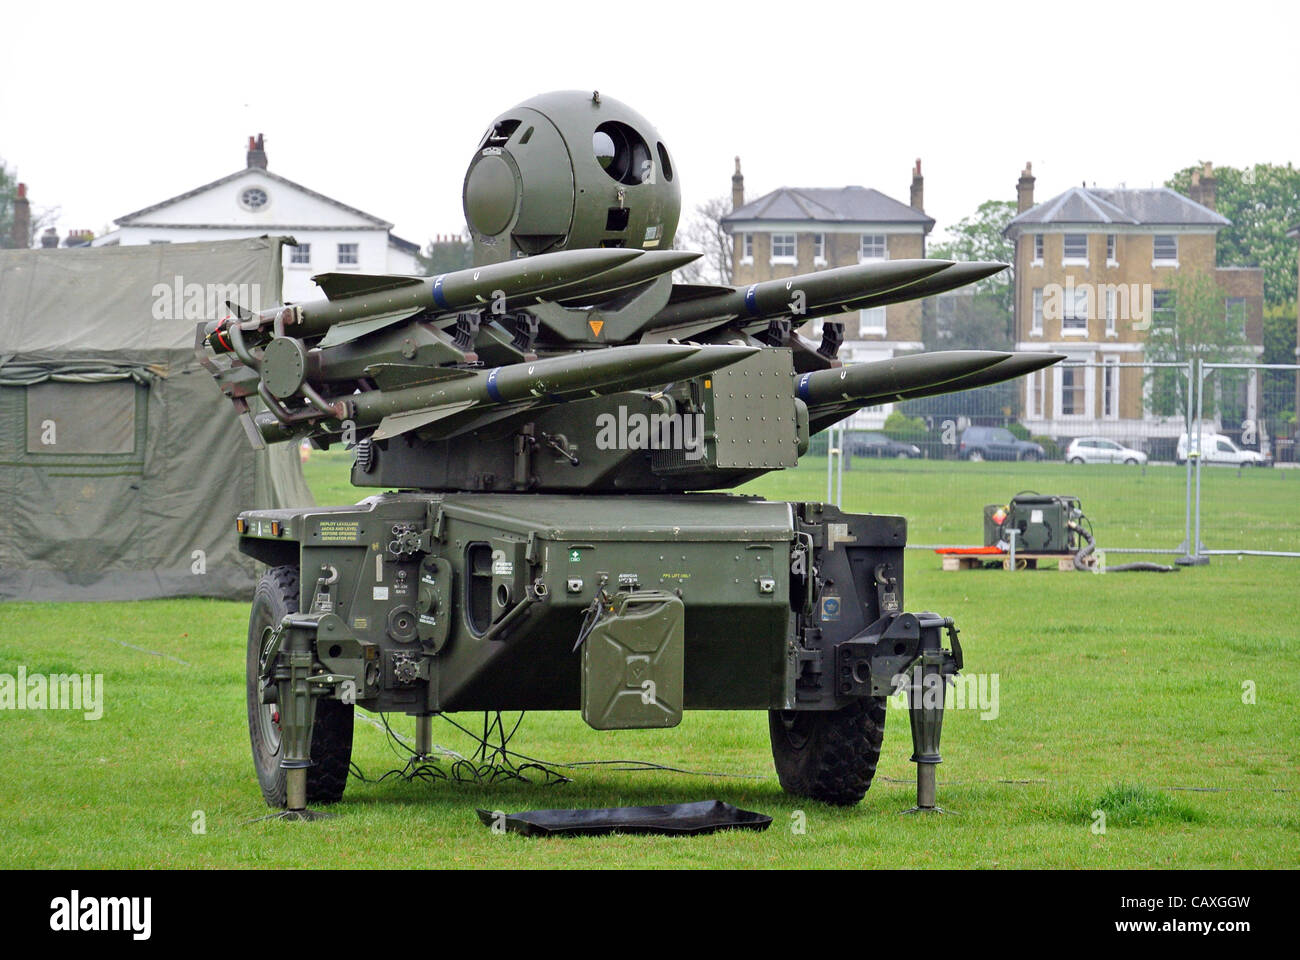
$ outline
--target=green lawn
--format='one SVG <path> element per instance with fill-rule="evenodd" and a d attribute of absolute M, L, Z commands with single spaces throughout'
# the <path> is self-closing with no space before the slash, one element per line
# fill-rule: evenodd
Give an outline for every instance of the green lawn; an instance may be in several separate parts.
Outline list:
<path fill-rule="evenodd" d="M 529 755 L 556 761 L 630 758 L 734 775 L 729 777 L 582 769 L 570 785 L 351 782 L 336 819 L 309 824 L 249 821 L 266 813 L 252 774 L 242 700 L 244 604 L 198 600 L 100 604 L 0 604 L 0 673 L 102 672 L 107 706 L 98 722 L 67 712 L 0 711 L 4 761 L 0 766 L 0 866 L 733 866 L 1293 867 L 1300 859 L 1300 668 L 1296 666 L 1299 560 L 1229 557 L 1175 574 L 941 573 L 935 555 L 913 550 L 907 560 L 907 606 L 952 614 L 962 627 L 968 671 L 999 678 L 998 716 L 953 709 L 945 718 L 939 797 L 955 817 L 900 817 L 914 799 L 906 716 L 891 708 L 878 780 L 860 807 L 844 810 L 784 797 L 772 771 L 764 716 L 754 713 L 693 712 L 673 731 L 594 732 L 575 714 L 530 714 L 511 745 Z M 908 515 L 914 542 L 977 542 L 981 507 L 1027 487 L 1082 496 L 1103 546 L 1176 545 L 1182 534 L 1182 473 L 1170 468 L 1071 468 L 1056 464 L 856 463 L 845 479 L 845 507 Z M 474 816 L 473 807 L 507 810 L 683 801 L 720 798 L 775 817 L 771 830 L 685 839 L 638 837 L 538 840 L 491 834 Z M 1296 473 L 1206 471 L 1206 541 L 1210 545 L 1300 544 Z M 825 495 L 824 463 L 813 462 L 748 487 L 773 498 L 819 499 Z M 327 453 L 308 462 L 308 476 L 321 502 L 351 501 L 366 493 L 347 486 L 345 458 Z M 397 764 L 381 731 L 358 722 L 354 758 L 372 778 Z M 446 723 L 435 720 L 435 742 L 468 753 L 472 743 Z M 1106 810 L 1106 833 L 1091 830 L 1097 809 Z M 796 810 L 806 816 L 806 833 L 792 831 Z M 1255 703 L 1243 703 L 1243 684 L 1254 685 Z M 196 811 L 202 811 L 206 833 L 194 832 Z M 409 733 L 412 721 L 397 716 L 396 729 Z"/>

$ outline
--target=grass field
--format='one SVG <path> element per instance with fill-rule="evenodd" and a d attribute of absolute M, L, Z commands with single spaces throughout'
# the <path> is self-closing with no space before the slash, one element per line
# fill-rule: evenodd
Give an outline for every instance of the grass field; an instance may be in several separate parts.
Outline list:
<path fill-rule="evenodd" d="M 783 796 L 773 775 L 764 716 L 754 713 L 691 712 L 677 730 L 597 733 L 574 714 L 530 714 L 511 745 L 526 754 L 554 761 L 632 758 L 722 774 L 626 773 L 588 766 L 567 785 L 351 782 L 337 819 L 310 824 L 250 821 L 266 813 L 252 773 L 244 715 L 243 666 L 244 604 L 201 600 L 0 606 L 0 673 L 103 673 L 107 706 L 97 722 L 66 711 L 0 711 L 0 866 L 843 867 L 1294 867 L 1300 860 L 1300 672 L 1297 666 L 1300 560 L 1228 557 L 1174 574 L 940 573 L 935 555 L 913 550 L 907 560 L 907 608 L 941 610 L 961 625 L 968 671 L 999 680 L 996 718 L 975 709 L 951 710 L 945 718 L 939 799 L 954 817 L 900 817 L 914 799 L 907 717 L 891 708 L 878 778 L 861 807 L 840 810 Z M 980 506 L 1026 488 L 1080 494 L 1104 546 L 1176 545 L 1182 534 L 1182 473 L 1171 468 L 1071 468 L 1057 464 L 856 463 L 845 477 L 845 508 L 908 515 L 913 542 L 977 542 Z M 477 822 L 474 807 L 505 810 L 686 801 L 720 798 L 774 816 L 772 829 L 686 839 L 623 837 L 541 841 L 493 834 Z M 1205 471 L 1206 540 L 1211 545 L 1300 544 L 1298 473 Z M 825 495 L 824 463 L 813 462 L 748 487 L 772 498 L 818 499 Z M 317 456 L 308 465 L 308 477 L 322 503 L 358 499 L 339 456 Z M 358 722 L 354 758 L 371 778 L 399 764 L 379 729 Z M 473 742 L 444 722 L 435 720 L 434 742 L 468 753 Z M 1094 832 L 1097 809 L 1105 812 L 1106 833 Z M 409 734 L 412 721 L 397 716 L 394 727 Z"/>

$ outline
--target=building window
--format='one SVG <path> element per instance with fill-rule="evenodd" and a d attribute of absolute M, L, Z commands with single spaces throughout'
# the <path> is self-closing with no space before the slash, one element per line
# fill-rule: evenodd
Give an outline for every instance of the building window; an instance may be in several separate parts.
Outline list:
<path fill-rule="evenodd" d="M 1078 287 L 1068 286 L 1063 290 L 1062 319 L 1062 334 L 1068 336 L 1087 336 L 1088 320 L 1090 309 L 1090 287 Z"/>
<path fill-rule="evenodd" d="M 1043 331 L 1043 288 L 1034 288 L 1032 292 L 1032 319 L 1031 323 L 1030 334 L 1041 336 Z"/>
<path fill-rule="evenodd" d="M 310 243 L 303 243 L 291 248 L 290 256 L 290 263 L 303 265 L 310 264 Z"/>
<path fill-rule="evenodd" d="M 796 234 L 774 233 L 771 236 L 771 263 L 794 263 L 796 259 Z"/>
<path fill-rule="evenodd" d="M 1178 265 L 1178 251 L 1177 236 L 1170 234 L 1162 235 L 1158 234 L 1153 236 L 1153 264 L 1168 265 Z"/>
<path fill-rule="evenodd" d="M 251 187 L 242 191 L 239 197 L 240 205 L 245 209 L 251 211 L 256 211 L 265 207 L 269 201 L 268 195 L 264 189 L 257 187 Z"/>
<path fill-rule="evenodd" d="M 1246 325 L 1247 315 L 1245 298 L 1239 297 L 1230 297 L 1225 300 L 1225 317 L 1230 329 L 1240 332 L 1242 337 L 1246 339 Z"/>
<path fill-rule="evenodd" d="M 1106 255 L 1107 265 L 1117 265 L 1116 234 L 1108 234 L 1106 240 Z"/>
<path fill-rule="evenodd" d="M 1042 263 L 1044 259 L 1044 235 L 1040 233 L 1034 235 L 1034 262 L 1038 264 Z"/>
<path fill-rule="evenodd" d="M 1154 290 L 1152 294 L 1152 314 L 1151 321 L 1153 327 L 1171 328 L 1175 317 L 1175 301 L 1174 290 Z"/>
<path fill-rule="evenodd" d="M 753 233 L 744 233 L 741 235 L 742 259 L 742 263 L 752 263 L 753 259 Z"/>
<path fill-rule="evenodd" d="M 826 262 L 825 255 L 825 235 L 820 233 L 812 234 L 813 256 L 815 264 L 823 264 Z"/>
<path fill-rule="evenodd" d="M 1105 330 L 1108 337 L 1117 336 L 1117 299 L 1118 289 L 1113 285 L 1107 285 L 1105 311 Z"/>
<path fill-rule="evenodd" d="M 1102 362 L 1101 375 L 1101 415 L 1108 420 L 1119 420 L 1119 369 L 1116 365 L 1119 361 L 1117 357 L 1108 357 Z"/>
<path fill-rule="evenodd" d="M 859 311 L 860 319 L 860 332 L 864 334 L 886 334 L 886 308 L 881 306 Z"/>
<path fill-rule="evenodd" d="M 1063 263 L 1077 263 L 1086 264 L 1088 260 L 1087 234 L 1076 234 L 1068 233 L 1063 235 Z"/>
<path fill-rule="evenodd" d="M 1028 382 L 1028 416 L 1032 419 L 1041 419 L 1044 415 L 1044 402 L 1046 379 L 1046 370 L 1038 370 L 1029 375 Z"/>
<path fill-rule="evenodd" d="M 358 249 L 359 245 L 355 243 L 338 243 L 338 265 L 355 265 L 359 263 Z"/>
<path fill-rule="evenodd" d="M 1060 371 L 1061 393 L 1061 407 L 1060 412 L 1062 416 L 1083 416 L 1086 412 L 1085 403 L 1086 397 L 1085 374 L 1084 367 L 1058 367 Z"/>
<path fill-rule="evenodd" d="M 879 260 L 888 258 L 887 247 L 887 240 L 885 235 L 869 235 L 863 234 L 861 238 L 859 260 Z"/>

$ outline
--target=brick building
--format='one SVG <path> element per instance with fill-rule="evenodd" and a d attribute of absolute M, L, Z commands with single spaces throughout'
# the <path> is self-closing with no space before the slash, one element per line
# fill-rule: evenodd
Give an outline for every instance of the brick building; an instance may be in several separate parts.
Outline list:
<path fill-rule="evenodd" d="M 739 157 L 732 180 L 732 212 L 721 220 L 724 229 L 734 237 L 733 283 L 740 286 L 874 260 L 924 258 L 926 238 L 935 223 L 923 210 L 923 181 L 919 159 L 914 167 L 908 205 L 873 189 L 857 186 L 830 188 L 779 188 L 746 204 Z M 847 362 L 873 361 L 923 350 L 921 302 L 913 301 L 835 316 L 846 325 L 839 357 Z M 882 425 L 888 406 L 862 410 L 845 423 L 848 427 L 872 429 Z M 803 336 L 820 341 L 821 320 L 812 320 L 798 330 Z"/>
<path fill-rule="evenodd" d="M 1053 367 L 1025 378 L 1023 423 L 1034 433 L 1066 438 L 1105 429 L 1108 434 L 1124 435 L 1126 422 L 1134 438 L 1182 432 L 1181 419 L 1160 422 L 1149 409 L 1149 380 L 1136 368 L 1105 369 L 1106 364 L 1144 361 L 1149 324 L 1160 322 L 1162 311 L 1173 310 L 1171 282 L 1178 273 L 1207 272 L 1224 291 L 1226 313 L 1240 322 L 1248 344 L 1242 359 L 1256 359 L 1262 352 L 1263 274 L 1261 269 L 1216 267 L 1216 234 L 1230 222 L 1215 211 L 1215 182 L 1210 164 L 1194 176 L 1190 198 L 1167 188 L 1137 189 L 1072 188 L 1037 205 L 1033 199 L 1035 179 L 1027 163 L 1018 182 L 1018 213 L 1003 231 L 1015 244 L 1015 337 L 1017 350 L 1059 352 L 1073 360 L 1101 364 L 1101 369 Z"/>

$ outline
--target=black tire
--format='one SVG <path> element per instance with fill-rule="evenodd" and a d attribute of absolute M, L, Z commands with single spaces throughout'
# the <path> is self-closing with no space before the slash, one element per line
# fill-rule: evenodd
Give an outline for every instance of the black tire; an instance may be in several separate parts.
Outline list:
<path fill-rule="evenodd" d="M 769 711 L 769 729 L 773 755 L 780 783 L 786 793 L 835 805 L 847 806 L 859 803 L 870 787 L 880 754 L 886 716 L 885 698 L 866 698 L 837 711 Z"/>
<path fill-rule="evenodd" d="M 264 636 L 286 615 L 298 611 L 299 573 L 297 566 L 288 565 L 269 568 L 256 587 L 251 611 L 246 658 L 247 709 L 252 752 L 257 778 L 266 802 L 273 807 L 286 807 L 286 772 L 280 766 L 280 737 L 277 723 L 278 711 L 276 705 L 262 705 L 260 698 L 259 659 Z M 334 699 L 319 698 L 317 702 L 311 752 L 314 765 L 307 770 L 307 801 L 309 805 L 334 803 L 342 799 L 349 769 L 353 735 L 353 706 Z"/>
<path fill-rule="evenodd" d="M 1134 466 L 1138 465 L 1138 460 L 1134 458 L 1128 458 L 1124 460 L 1124 465 Z"/>

